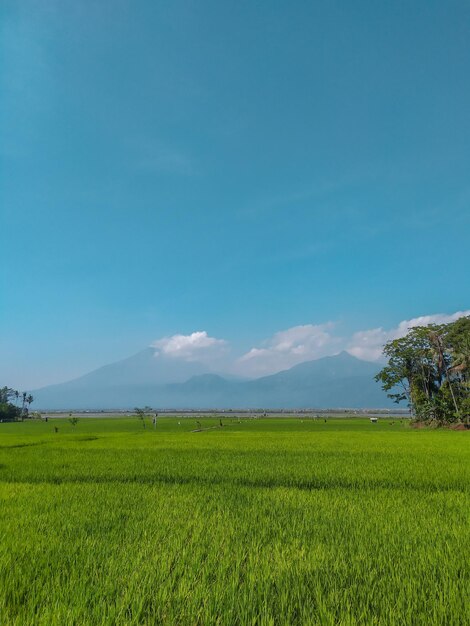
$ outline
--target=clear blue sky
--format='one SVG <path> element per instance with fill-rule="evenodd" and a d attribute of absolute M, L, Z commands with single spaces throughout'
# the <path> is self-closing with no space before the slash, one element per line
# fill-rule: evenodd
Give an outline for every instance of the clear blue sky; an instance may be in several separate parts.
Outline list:
<path fill-rule="evenodd" d="M 299 325 L 335 323 L 343 335 L 375 327 L 389 328 L 416 316 L 462 310 L 470 306 L 470 5 L 468 1 L 238 2 L 6 0 L 1 4 L 0 197 L 1 222 L 0 383 L 27 386 L 62 380 L 141 349 L 161 337 L 202 331 L 228 342 L 236 354 L 247 351 L 279 331 Z"/>

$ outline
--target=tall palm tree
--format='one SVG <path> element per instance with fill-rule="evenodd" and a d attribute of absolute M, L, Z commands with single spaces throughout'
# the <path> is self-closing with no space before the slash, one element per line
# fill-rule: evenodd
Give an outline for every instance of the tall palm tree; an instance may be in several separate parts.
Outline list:
<path fill-rule="evenodd" d="M 437 372 L 438 381 L 440 386 L 444 378 L 446 379 L 448 384 L 457 417 L 460 415 L 459 407 L 456 398 L 453 385 L 451 378 L 448 361 L 449 359 L 448 355 L 445 350 L 443 334 L 443 327 L 432 327 L 429 331 L 429 339 Z"/>

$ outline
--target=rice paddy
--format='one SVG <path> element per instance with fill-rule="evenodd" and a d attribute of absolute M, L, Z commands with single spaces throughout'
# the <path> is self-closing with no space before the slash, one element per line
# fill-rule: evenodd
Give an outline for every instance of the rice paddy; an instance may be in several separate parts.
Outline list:
<path fill-rule="evenodd" d="M 380 420 L 376 425 L 361 419 L 234 419 L 200 418 L 199 426 L 190 418 L 159 418 L 156 429 L 135 419 L 81 419 L 75 427 L 66 420 L 0 424 L 0 624 L 21 626 L 162 624 L 169 625 L 410 625 L 470 624 L 469 582 L 470 558 L 470 433 L 444 430 L 414 430 L 401 420 Z"/>

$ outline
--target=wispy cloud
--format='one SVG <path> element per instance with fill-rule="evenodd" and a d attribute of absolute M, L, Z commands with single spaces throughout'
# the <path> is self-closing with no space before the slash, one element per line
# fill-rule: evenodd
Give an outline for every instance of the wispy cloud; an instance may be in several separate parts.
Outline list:
<path fill-rule="evenodd" d="M 310 324 L 297 326 L 278 332 L 263 343 L 261 347 L 254 347 L 237 360 L 235 367 L 240 373 L 253 376 L 266 374 L 288 368 L 300 362 L 310 360 L 338 352 L 341 348 L 342 338 L 333 335 L 334 323 L 328 322 L 323 324 L 316 325 Z"/>
<path fill-rule="evenodd" d="M 357 358 L 368 361 L 380 361 L 382 357 L 382 348 L 386 342 L 403 336 L 413 327 L 452 322 L 464 316 L 470 316 L 470 310 L 463 310 L 451 314 L 441 313 L 426 315 L 402 321 L 395 327 L 388 329 L 380 327 L 358 331 L 349 336 L 340 335 L 337 331 L 337 324 L 331 321 L 319 324 L 308 324 L 295 326 L 275 333 L 237 358 L 231 357 L 229 342 L 224 339 L 212 337 L 205 331 L 197 331 L 187 335 L 177 334 L 154 341 L 151 345 L 156 351 L 156 357 L 160 356 L 187 361 L 199 361 L 218 371 L 249 377 L 256 377 L 272 374 L 291 367 L 302 362 L 335 355 L 344 350 Z"/>
<path fill-rule="evenodd" d="M 381 327 L 357 332 L 353 335 L 349 343 L 346 347 L 347 351 L 354 356 L 361 359 L 373 361 L 381 359 L 382 353 L 382 349 L 385 343 L 391 340 L 403 337 L 407 333 L 409 329 L 418 326 L 426 326 L 430 324 L 437 324 L 448 323 L 456 320 L 461 317 L 470 315 L 470 310 L 454 312 L 453 314 L 436 314 L 417 317 L 409 320 L 403 320 L 394 328 L 386 330 Z"/>

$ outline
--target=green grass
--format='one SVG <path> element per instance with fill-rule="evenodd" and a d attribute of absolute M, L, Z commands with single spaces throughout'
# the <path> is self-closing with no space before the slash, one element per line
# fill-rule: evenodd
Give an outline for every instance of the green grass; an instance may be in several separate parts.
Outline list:
<path fill-rule="evenodd" d="M 470 440 L 468 432 L 413 430 L 399 420 L 384 420 L 373 426 L 366 420 L 256 419 L 224 419 L 224 428 L 218 427 L 219 419 L 201 419 L 203 432 L 194 432 L 195 418 L 159 419 L 156 431 L 134 419 L 81 419 L 75 429 L 65 420 L 0 425 L 0 624 L 35 625 L 155 624 L 188 625 L 402 624 L 447 625 L 470 623 L 468 596 L 470 552 Z"/>

